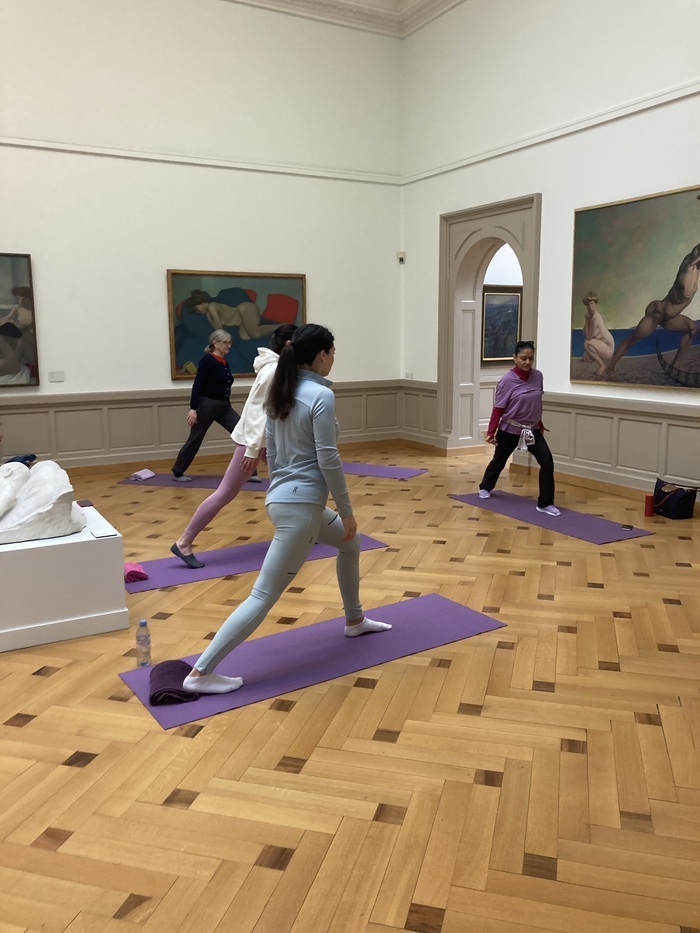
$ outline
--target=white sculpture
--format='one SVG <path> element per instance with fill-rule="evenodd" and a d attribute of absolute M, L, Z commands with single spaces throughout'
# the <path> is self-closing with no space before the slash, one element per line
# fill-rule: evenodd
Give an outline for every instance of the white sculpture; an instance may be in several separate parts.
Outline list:
<path fill-rule="evenodd" d="M 73 500 L 73 490 L 66 472 L 55 461 L 43 461 L 34 465 L 31 469 L 20 463 L 8 463 L 0 467 L 0 545 L 70 535 L 82 530 L 86 524 L 85 514 Z"/>

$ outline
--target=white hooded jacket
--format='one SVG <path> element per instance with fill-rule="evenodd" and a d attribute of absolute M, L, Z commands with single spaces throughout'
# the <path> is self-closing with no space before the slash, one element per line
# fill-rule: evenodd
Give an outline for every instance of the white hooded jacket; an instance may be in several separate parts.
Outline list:
<path fill-rule="evenodd" d="M 252 364 L 257 377 L 251 387 L 239 421 L 231 434 L 233 441 L 238 445 L 245 446 L 245 457 L 258 458 L 261 448 L 265 446 L 265 436 L 267 417 L 264 409 L 270 384 L 274 375 L 279 355 L 268 348 L 258 347 L 258 355 Z"/>

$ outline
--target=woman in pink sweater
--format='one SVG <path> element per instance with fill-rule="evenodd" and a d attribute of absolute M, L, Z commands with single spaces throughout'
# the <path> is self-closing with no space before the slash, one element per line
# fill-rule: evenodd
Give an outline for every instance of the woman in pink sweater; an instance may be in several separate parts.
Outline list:
<path fill-rule="evenodd" d="M 514 450 L 526 450 L 533 454 L 540 467 L 537 511 L 556 516 L 561 514 L 554 504 L 555 485 L 554 480 L 554 462 L 543 432 L 542 413 L 543 378 L 541 372 L 534 368 L 534 343 L 530 341 L 520 341 L 516 344 L 513 358 L 515 366 L 501 378 L 496 389 L 492 414 L 486 432 L 485 441 L 496 446 L 493 458 L 486 468 L 480 484 L 479 497 L 489 499 L 503 469 Z"/>

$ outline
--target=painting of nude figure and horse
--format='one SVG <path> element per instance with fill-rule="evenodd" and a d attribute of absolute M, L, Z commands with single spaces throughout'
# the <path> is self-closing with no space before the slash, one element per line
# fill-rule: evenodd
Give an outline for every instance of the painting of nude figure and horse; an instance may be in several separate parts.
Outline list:
<path fill-rule="evenodd" d="M 228 362 L 234 376 L 254 375 L 253 362 L 260 346 L 268 346 L 270 336 L 280 324 L 303 324 L 306 318 L 305 279 L 304 274 L 246 273 L 167 270 L 171 370 L 171 379 L 176 380 L 193 380 L 211 333 L 219 328 L 225 330 L 232 338 Z"/>
<path fill-rule="evenodd" d="M 605 382 L 626 385 L 700 389 L 700 300 L 697 296 L 700 273 L 700 187 L 575 211 L 572 307 L 571 382 Z"/>

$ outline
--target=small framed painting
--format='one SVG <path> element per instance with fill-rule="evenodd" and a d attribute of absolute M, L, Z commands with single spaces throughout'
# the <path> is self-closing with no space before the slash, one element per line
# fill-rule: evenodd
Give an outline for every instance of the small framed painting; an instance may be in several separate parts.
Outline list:
<path fill-rule="evenodd" d="M 172 380 L 192 380 L 196 374 L 199 361 L 203 356 L 211 333 L 219 328 L 227 331 L 232 339 L 228 360 L 232 373 L 239 376 L 254 375 L 253 362 L 260 346 L 269 346 L 270 336 L 280 324 L 303 324 L 306 318 L 305 293 L 305 274 L 295 274 L 218 272 L 167 270 L 171 374 Z"/>
<path fill-rule="evenodd" d="M 485 285 L 483 289 L 482 316 L 482 342 L 481 363 L 486 364 L 498 364 L 511 362 L 516 342 L 520 339 L 522 286 L 495 286 Z"/>
<path fill-rule="evenodd" d="M 30 254 L 0 253 L 0 388 L 13 388 L 19 386 L 39 386 L 35 313 Z"/>

